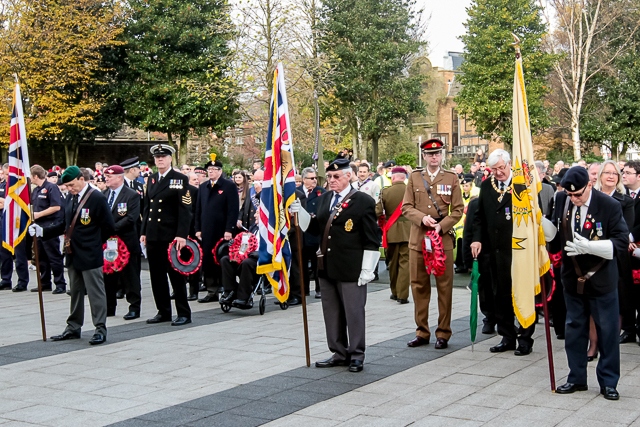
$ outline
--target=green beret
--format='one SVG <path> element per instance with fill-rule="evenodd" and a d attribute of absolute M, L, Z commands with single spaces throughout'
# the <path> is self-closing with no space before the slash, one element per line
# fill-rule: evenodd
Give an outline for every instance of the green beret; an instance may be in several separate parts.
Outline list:
<path fill-rule="evenodd" d="M 74 165 L 65 169 L 64 173 L 62 174 L 61 179 L 62 183 L 65 184 L 81 176 L 82 176 L 82 174 L 78 166 Z"/>

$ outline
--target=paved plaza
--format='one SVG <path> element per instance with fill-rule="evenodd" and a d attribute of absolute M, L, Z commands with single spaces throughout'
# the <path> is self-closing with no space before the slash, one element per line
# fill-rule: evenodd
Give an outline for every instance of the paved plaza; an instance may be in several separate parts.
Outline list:
<path fill-rule="evenodd" d="M 469 305 L 468 276 L 456 275 L 452 318 L 454 333 L 447 350 L 434 350 L 433 345 L 412 349 L 405 345 L 414 335 L 413 304 L 400 305 L 389 299 L 388 275 L 381 273 L 381 280 L 370 285 L 367 304 L 367 348 L 364 372 L 350 374 L 345 367 L 322 369 L 305 367 L 301 306 L 281 310 L 269 294 L 265 316 L 259 316 L 257 304 L 252 310 L 223 313 L 217 303 L 192 303 L 193 323 L 185 327 L 173 327 L 166 323 L 148 326 L 144 320 L 155 315 L 147 271 L 143 271 L 143 293 L 142 318 L 126 322 L 120 317 L 128 311 L 125 300 L 119 300 L 117 316 L 108 318 L 108 343 L 93 347 L 87 343 L 93 332 L 87 303 L 83 339 L 60 342 L 42 342 L 36 293 L 0 292 L 0 426 L 260 426 L 567 426 L 640 426 L 640 346 L 632 344 L 621 345 L 620 401 L 611 402 L 598 395 L 599 388 L 595 378 L 595 363 L 589 364 L 589 391 L 559 396 L 550 392 L 543 324 L 538 324 L 533 354 L 518 358 L 511 352 L 493 355 L 488 349 L 501 338 L 479 334 L 473 351 L 469 339 Z M 308 299 L 311 362 L 328 357 L 320 300 Z M 69 309 L 68 296 L 44 294 L 48 336 L 63 332 Z M 553 340 L 557 384 L 565 383 L 567 367 L 562 341 Z M 430 318 L 436 319 L 435 289 Z M 30 288 L 37 282 L 32 271 Z"/>

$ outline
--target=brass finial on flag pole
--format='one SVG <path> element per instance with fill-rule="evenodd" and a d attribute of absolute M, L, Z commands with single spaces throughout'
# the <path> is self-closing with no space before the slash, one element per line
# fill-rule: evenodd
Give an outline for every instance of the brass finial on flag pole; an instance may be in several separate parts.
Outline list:
<path fill-rule="evenodd" d="M 516 52 L 516 58 L 520 58 L 520 45 L 521 41 L 518 36 L 517 36 L 513 33 L 511 33 L 514 39 L 514 43 L 512 43 L 512 45 L 514 48 Z"/>

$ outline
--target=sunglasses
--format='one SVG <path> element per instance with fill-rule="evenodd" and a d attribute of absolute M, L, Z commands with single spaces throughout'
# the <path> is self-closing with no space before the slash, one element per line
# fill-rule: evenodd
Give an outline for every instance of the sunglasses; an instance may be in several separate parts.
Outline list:
<path fill-rule="evenodd" d="M 327 180 L 336 179 L 336 180 L 343 176 L 343 174 L 327 174 L 326 176 Z"/>
<path fill-rule="evenodd" d="M 585 193 L 587 187 L 586 185 L 580 193 L 570 193 L 568 192 L 566 193 L 568 197 L 579 198 Z"/>

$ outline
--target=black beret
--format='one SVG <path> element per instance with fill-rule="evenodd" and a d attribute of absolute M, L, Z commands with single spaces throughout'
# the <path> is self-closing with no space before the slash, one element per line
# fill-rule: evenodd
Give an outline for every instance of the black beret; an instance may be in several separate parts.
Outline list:
<path fill-rule="evenodd" d="M 53 176 L 57 177 L 59 176 L 57 172 L 53 171 L 49 172 L 48 171 L 47 177 L 55 177 Z"/>
<path fill-rule="evenodd" d="M 571 191 L 575 191 L 579 190 L 583 188 L 588 184 L 590 180 L 588 172 L 586 169 L 580 166 L 574 166 L 568 170 L 564 176 L 561 181 L 561 186 L 567 190 Z"/>
<path fill-rule="evenodd" d="M 351 169 L 350 162 L 348 159 L 338 157 L 334 161 L 330 163 L 326 170 L 326 172 L 342 170 Z"/>
<path fill-rule="evenodd" d="M 391 167 L 395 167 L 396 166 L 396 162 L 394 160 L 390 160 L 385 163 L 384 163 L 383 167 L 387 168 Z"/>
<path fill-rule="evenodd" d="M 465 183 L 470 183 L 474 181 L 474 175 L 470 174 L 464 174 L 462 182 Z"/>

